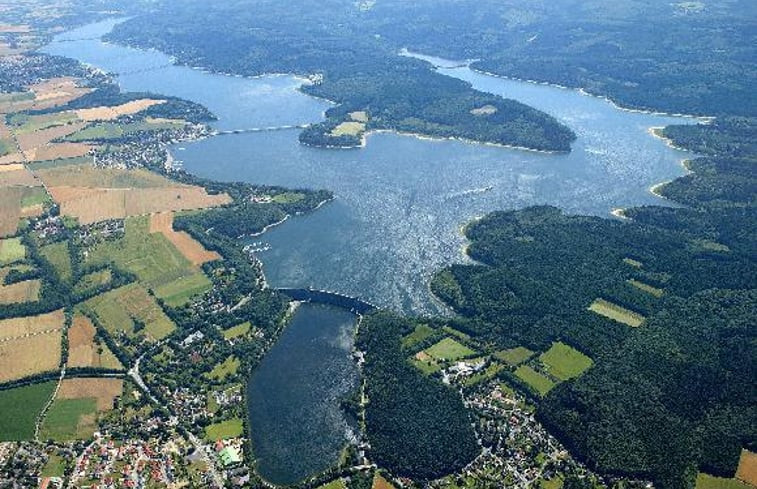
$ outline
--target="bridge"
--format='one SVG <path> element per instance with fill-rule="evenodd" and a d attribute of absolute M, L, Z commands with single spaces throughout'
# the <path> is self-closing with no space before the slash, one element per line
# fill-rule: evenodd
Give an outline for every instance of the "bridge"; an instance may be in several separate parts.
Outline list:
<path fill-rule="evenodd" d="M 347 309 L 356 314 L 363 315 L 379 309 L 376 305 L 358 298 L 349 296 L 336 292 L 307 288 L 279 288 L 278 291 L 294 300 L 306 302 L 317 303 L 331 305 Z"/>
<path fill-rule="evenodd" d="M 290 125 L 278 126 L 243 129 L 215 131 L 214 130 L 213 135 L 224 135 L 239 134 L 252 133 L 267 132 L 288 130 L 295 129 L 304 129 L 310 126 L 310 124 L 303 124 L 301 125 Z"/>

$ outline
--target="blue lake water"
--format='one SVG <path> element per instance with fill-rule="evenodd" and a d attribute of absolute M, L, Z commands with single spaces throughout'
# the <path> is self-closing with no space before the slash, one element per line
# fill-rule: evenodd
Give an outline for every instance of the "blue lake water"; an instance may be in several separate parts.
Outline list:
<path fill-rule="evenodd" d="M 567 212 L 607 216 L 613 208 L 666 203 L 649 192 L 650 185 L 683 175 L 682 154 L 649 135 L 649 127 L 694 122 L 688 119 L 623 111 L 604 100 L 583 95 L 576 91 L 491 77 L 443 60 L 428 58 L 441 73 L 468 81 L 479 90 L 513 98 L 552 114 L 579 135 L 571 153 L 552 155 L 453 141 L 432 141 L 389 133 L 370 134 L 365 149 L 331 150 L 304 147 L 298 143 L 298 129 L 218 136 L 173 148 L 174 155 L 189 172 L 220 180 L 239 180 L 292 187 L 327 188 L 335 192 L 336 200 L 314 213 L 293 218 L 258 238 L 271 247 L 260 255 L 269 281 L 273 286 L 322 288 L 360 297 L 378 305 L 413 314 L 446 312 L 432 297 L 427 286 L 432 273 L 445 265 L 466 261 L 461 227 L 474 218 L 498 209 L 515 209 L 537 204 L 554 204 Z M 251 380 L 249 393 L 252 436 L 260 473 L 274 482 L 294 481 L 333 463 L 350 430 L 338 406 L 338 399 L 354 386 L 356 375 L 344 334 L 350 321 L 342 312 L 305 305 Z M 123 89 L 182 97 L 204 104 L 220 118 L 214 125 L 219 131 L 303 124 L 320 121 L 329 104 L 297 91 L 303 80 L 292 76 L 269 76 L 253 79 L 213 74 L 175 65 L 165 54 L 103 43 L 98 39 L 111 30 L 115 20 L 91 25 L 60 35 L 44 51 L 71 57 L 113 73 Z"/>

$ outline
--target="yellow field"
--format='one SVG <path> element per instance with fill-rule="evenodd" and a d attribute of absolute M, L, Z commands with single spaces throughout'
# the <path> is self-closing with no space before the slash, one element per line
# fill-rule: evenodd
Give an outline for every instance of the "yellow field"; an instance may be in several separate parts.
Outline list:
<path fill-rule="evenodd" d="M 76 114 L 79 119 L 90 122 L 95 121 L 107 121 L 116 119 L 124 115 L 132 115 L 147 109 L 155 105 L 162 104 L 166 102 L 165 100 L 144 99 L 132 101 L 118 106 L 104 106 L 77 110 Z"/>
<path fill-rule="evenodd" d="M 52 332 L 42 333 L 36 335 L 9 340 L 0 343 L 0 382 L 6 382 L 45 372 L 57 370 L 60 364 L 61 352 L 61 329 Z"/>
<path fill-rule="evenodd" d="M 97 402 L 97 410 L 101 412 L 112 409 L 115 398 L 121 395 L 123 390 L 123 380 L 114 378 L 65 378 L 62 383 L 56 399 L 67 399 L 94 398 Z"/>
<path fill-rule="evenodd" d="M 757 453 L 744 449 L 741 453 L 740 460 L 736 474 L 736 478 L 749 484 L 757 488 Z"/>
<path fill-rule="evenodd" d="M 338 125 L 331 131 L 330 135 L 336 137 L 347 135 L 356 136 L 360 134 L 365 131 L 365 124 L 360 122 L 351 121 L 349 122 L 343 122 Z"/>
<path fill-rule="evenodd" d="M 627 282 L 631 285 L 641 290 L 654 296 L 659 298 L 664 294 L 664 290 L 634 279 L 629 279 Z"/>
<path fill-rule="evenodd" d="M 154 233 L 158 232 L 163 234 L 181 253 L 188 260 L 195 266 L 204 264 L 204 263 L 220 259 L 222 257 L 216 252 L 207 250 L 198 242 L 185 232 L 181 231 L 175 231 L 173 228 L 173 220 L 174 216 L 173 212 L 162 212 L 151 215 L 150 222 L 150 233 Z"/>
<path fill-rule="evenodd" d="M 69 350 L 67 363 L 68 367 L 95 367 L 113 369 L 122 369 L 123 365 L 120 362 L 104 343 L 96 344 L 95 339 L 96 329 L 88 318 L 80 314 L 74 316 L 72 324 L 68 331 L 68 338 Z"/>
<path fill-rule="evenodd" d="M 349 115 L 352 121 L 363 123 L 367 123 L 369 120 L 368 114 L 364 111 L 354 111 L 356 112 L 351 112 Z"/>
<path fill-rule="evenodd" d="M 605 300 L 597 298 L 587 309 L 605 317 L 632 327 L 639 327 L 645 320 L 644 316 Z"/>
<path fill-rule="evenodd" d="M 36 316 L 32 316 L 0 320 L 0 342 L 5 340 L 12 339 L 27 335 L 36 334 L 49 331 L 62 329 L 64 321 L 64 314 L 62 309 L 53 312 Z"/>

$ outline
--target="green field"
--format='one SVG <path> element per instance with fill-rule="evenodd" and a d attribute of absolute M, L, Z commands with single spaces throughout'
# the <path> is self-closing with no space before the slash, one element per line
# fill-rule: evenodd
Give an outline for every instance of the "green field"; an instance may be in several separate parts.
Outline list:
<path fill-rule="evenodd" d="M 697 476 L 695 489 L 752 489 L 752 486 L 733 478 L 722 478 L 713 476 L 700 472 Z"/>
<path fill-rule="evenodd" d="M 301 201 L 305 198 L 305 194 L 298 192 L 283 192 L 283 193 L 275 195 L 271 198 L 272 202 L 280 204 L 285 204 L 296 203 Z"/>
<path fill-rule="evenodd" d="M 516 376 L 527 384 L 542 396 L 549 392 L 555 385 L 553 381 L 547 377 L 536 371 L 531 367 L 527 365 L 522 365 L 516 369 L 515 374 Z"/>
<path fill-rule="evenodd" d="M 406 336 L 402 340 L 402 346 L 405 348 L 409 348 L 417 344 L 422 342 L 434 334 L 435 330 L 425 324 L 420 324 L 415 327 L 413 332 Z"/>
<path fill-rule="evenodd" d="M 663 289 L 658 288 L 637 280 L 633 279 L 629 279 L 627 282 L 638 289 L 650 294 L 658 298 L 662 296 L 664 292 Z"/>
<path fill-rule="evenodd" d="M 67 166 L 91 164 L 93 160 L 93 156 L 80 156 L 82 157 L 66 158 L 62 158 L 51 160 L 37 161 L 31 162 L 27 165 L 30 170 L 34 171 L 43 170 Z"/>
<path fill-rule="evenodd" d="M 410 359 L 411 363 L 417 368 L 425 375 L 430 375 L 442 369 L 442 365 L 439 364 L 435 361 L 433 359 L 429 361 L 420 360 L 414 357 Z"/>
<path fill-rule="evenodd" d="M 205 439 L 209 441 L 214 441 L 222 439 L 236 438 L 243 434 L 243 423 L 241 419 L 237 418 L 233 418 L 219 423 L 208 425 L 205 429 Z"/>
<path fill-rule="evenodd" d="M 69 112 L 62 112 L 58 113 L 37 115 L 30 115 L 21 113 L 10 116 L 9 121 L 11 124 L 17 126 L 16 131 L 19 134 L 29 133 L 57 126 L 65 125 L 79 120 L 75 113 Z"/>
<path fill-rule="evenodd" d="M 72 266 L 67 242 L 63 241 L 44 246 L 39 250 L 43 256 L 55 269 L 61 278 L 67 281 L 71 280 L 72 276 Z"/>
<path fill-rule="evenodd" d="M 185 304 L 191 296 L 208 290 L 212 287 L 209 279 L 188 261 L 174 245 L 161 233 L 149 233 L 149 217 L 141 216 L 125 220 L 125 236 L 117 240 L 104 242 L 97 245 L 88 258 L 88 262 L 94 264 L 103 264 L 111 261 L 119 267 L 134 273 L 140 281 L 156 292 L 156 296 L 166 301 L 167 305 L 174 306 Z"/>
<path fill-rule="evenodd" d="M 424 351 L 437 360 L 452 361 L 471 356 L 475 354 L 476 352 L 455 340 L 449 337 L 446 337 Z"/>
<path fill-rule="evenodd" d="M 598 298 L 587 308 L 589 310 L 610 319 L 627 325 L 633 327 L 637 327 L 641 325 L 645 319 L 644 316 L 629 310 L 618 305 L 600 298 Z"/>
<path fill-rule="evenodd" d="M 44 420 L 40 434 L 41 439 L 52 439 L 58 441 L 67 441 L 90 438 L 96 427 L 95 420 L 97 402 L 95 398 L 82 398 L 80 399 L 56 399 L 53 403 Z"/>
<path fill-rule="evenodd" d="M 539 358 L 543 364 L 547 367 L 548 372 L 553 376 L 564 381 L 577 377 L 593 365 L 592 359 L 571 347 L 561 342 L 555 342 L 548 351 L 541 354 Z"/>
<path fill-rule="evenodd" d="M 15 150 L 15 146 L 13 142 L 9 140 L 4 139 L 0 139 L 0 156 L 4 156 L 8 154 L 9 154 Z"/>
<path fill-rule="evenodd" d="M 40 474 L 41 477 L 63 477 L 65 471 L 66 465 L 66 461 L 62 457 L 57 454 L 52 454 L 43 468 Z"/>
<path fill-rule="evenodd" d="M 316 489 L 346 489 L 346 486 L 343 479 L 340 478 L 320 486 Z"/>
<path fill-rule="evenodd" d="M 236 373 L 241 363 L 239 359 L 231 355 L 223 362 L 215 366 L 206 376 L 211 379 L 222 381 L 226 379 L 227 377 Z"/>
<path fill-rule="evenodd" d="M 94 290 L 99 287 L 106 285 L 112 281 L 112 273 L 110 269 L 104 269 L 84 275 L 74 286 L 74 292 L 78 294 L 85 294 Z"/>
<path fill-rule="evenodd" d="M 476 385 L 482 382 L 490 380 L 493 378 L 501 371 L 506 367 L 499 363 L 493 363 L 484 370 L 471 376 L 464 381 L 464 384 L 469 387 Z"/>
<path fill-rule="evenodd" d="M 26 248 L 21 242 L 20 238 L 9 238 L 0 240 L 0 266 L 22 260 L 26 257 Z"/>
<path fill-rule="evenodd" d="M 24 208 L 46 203 L 50 200 L 48 195 L 44 187 L 33 187 L 25 189 L 24 195 L 21 200 L 21 207 Z"/>
<path fill-rule="evenodd" d="M 223 331 L 224 338 L 228 340 L 236 338 L 247 335 L 251 329 L 251 322 L 246 322 Z"/>
<path fill-rule="evenodd" d="M 28 100 L 32 100 L 35 98 L 35 94 L 30 91 L 26 92 L 20 92 L 0 93 L 0 103 L 8 103 L 24 101 Z"/>
<path fill-rule="evenodd" d="M 138 284 L 130 284 L 123 287 L 106 292 L 87 301 L 83 304 L 83 308 L 93 312 L 101 322 L 104 328 L 112 334 L 122 330 L 131 338 L 146 332 L 153 340 L 159 340 L 167 336 L 175 330 L 175 326 L 151 296 Z M 135 330 L 135 319 L 145 324 L 145 330 L 140 332 Z"/>
<path fill-rule="evenodd" d="M 33 438 L 36 419 L 50 398 L 55 388 L 56 382 L 46 382 L 37 384 L 0 391 L 0 437 L 0 441 L 8 441 L 29 440 Z"/>
<path fill-rule="evenodd" d="M 65 141 L 74 142 L 79 142 L 118 139 L 125 136 L 139 132 L 165 130 L 182 128 L 185 124 L 178 122 L 157 122 L 153 123 L 143 122 L 137 122 L 126 124 L 109 123 L 105 122 L 91 125 L 67 137 Z"/>
<path fill-rule="evenodd" d="M 517 366 L 524 362 L 534 355 L 534 352 L 524 347 L 517 347 L 511 349 L 499 351 L 493 354 L 494 357 L 512 366 Z"/>

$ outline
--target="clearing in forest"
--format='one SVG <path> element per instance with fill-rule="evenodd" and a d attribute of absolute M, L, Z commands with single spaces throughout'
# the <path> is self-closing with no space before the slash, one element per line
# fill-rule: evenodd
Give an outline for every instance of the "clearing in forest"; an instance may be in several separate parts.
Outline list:
<path fill-rule="evenodd" d="M 522 365 L 516 369 L 515 374 L 516 376 L 532 388 L 542 397 L 548 393 L 556 384 L 548 377 L 538 372 L 528 365 Z"/>
<path fill-rule="evenodd" d="M 402 346 L 405 348 L 410 348 L 424 341 L 435 333 L 434 329 L 425 324 L 420 324 L 415 327 L 413 332 L 405 336 L 402 340 Z"/>
<path fill-rule="evenodd" d="M 550 349 L 540 355 L 539 359 L 547 368 L 548 372 L 555 377 L 563 381 L 577 377 L 592 366 L 593 362 L 591 358 L 569 346 L 561 342 L 557 342 L 552 345 Z"/>
<path fill-rule="evenodd" d="M 4 414 L 0 418 L 0 441 L 10 441 L 31 440 L 34 435 L 35 425 L 37 418 L 49 400 L 56 386 L 56 382 L 49 381 L 42 383 L 24 386 L 0 391 L 0 413 Z"/>
<path fill-rule="evenodd" d="M 96 337 L 96 329 L 89 318 L 81 314 L 76 314 L 73 319 L 72 324 L 68 331 L 68 341 L 69 347 L 67 367 L 89 367 L 111 369 L 124 369 L 121 363 L 104 342 L 98 341 Z"/>
<path fill-rule="evenodd" d="M 662 296 L 664 292 L 664 290 L 634 279 L 628 279 L 627 282 L 638 289 L 650 294 L 658 298 Z"/>
<path fill-rule="evenodd" d="M 132 338 L 143 335 L 149 342 L 155 342 L 171 334 L 177 326 L 168 318 L 152 296 L 140 285 L 134 283 L 112 290 L 86 301 L 82 306 L 95 314 L 106 330 L 112 334 L 123 332 L 128 336 Z"/>
<path fill-rule="evenodd" d="M 632 327 L 638 327 L 644 322 L 645 317 L 637 313 L 618 305 L 604 299 L 598 298 L 588 307 L 588 310 L 605 317 Z"/>
<path fill-rule="evenodd" d="M 455 340 L 449 337 L 446 337 L 424 351 L 429 355 L 437 360 L 446 361 L 452 361 L 471 356 L 475 354 L 476 352 Z"/>
<path fill-rule="evenodd" d="M 508 365 L 515 366 L 519 365 L 527 360 L 534 355 L 534 352 L 524 347 L 519 346 L 511 349 L 499 351 L 493 354 L 494 357 L 507 363 Z"/>

